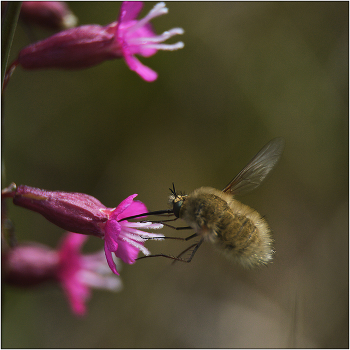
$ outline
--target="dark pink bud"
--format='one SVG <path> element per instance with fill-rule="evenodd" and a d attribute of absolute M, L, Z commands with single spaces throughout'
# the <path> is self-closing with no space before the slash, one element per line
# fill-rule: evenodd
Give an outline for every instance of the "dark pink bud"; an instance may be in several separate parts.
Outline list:
<path fill-rule="evenodd" d="M 103 27 L 99 25 L 86 25 L 69 29 L 54 35 L 46 39 L 28 46 L 20 51 L 16 62 L 26 69 L 58 68 L 67 69 L 78 69 L 85 68 L 96 65 L 106 60 L 122 57 L 122 53 L 116 47 L 113 51 L 114 34 L 111 30 L 116 31 L 111 26 Z"/>
<path fill-rule="evenodd" d="M 103 238 L 104 234 L 103 228 L 108 218 L 107 214 L 102 210 L 107 209 L 98 199 L 86 194 L 79 193 L 55 191 L 51 191 L 20 185 L 15 191 L 13 197 L 13 203 L 17 205 L 37 212 L 43 215 L 46 219 L 65 230 L 78 233 L 94 235 Z"/>
<path fill-rule="evenodd" d="M 37 244 L 28 244 L 13 248 L 4 253 L 2 259 L 2 274 L 4 281 L 10 284 L 23 287 L 26 286 L 34 286 L 43 282 L 55 279 L 59 265 L 59 257 L 57 253 L 45 246 Z"/>
<path fill-rule="evenodd" d="M 76 26 L 77 22 L 77 19 L 70 10 L 68 6 L 65 2 L 57 1 L 23 1 L 20 14 L 21 18 L 27 22 L 35 23 L 42 26 L 52 29 L 57 30 L 69 28 Z"/>
<path fill-rule="evenodd" d="M 78 21 L 77 18 L 71 11 L 66 3 L 61 1 L 23 1 L 21 7 L 20 18 L 25 22 L 29 24 L 33 23 L 46 28 L 54 30 L 59 30 L 71 28 L 76 26 Z M 8 2 L 4 1 L 5 2 L 0 2 L 4 11 Z"/>

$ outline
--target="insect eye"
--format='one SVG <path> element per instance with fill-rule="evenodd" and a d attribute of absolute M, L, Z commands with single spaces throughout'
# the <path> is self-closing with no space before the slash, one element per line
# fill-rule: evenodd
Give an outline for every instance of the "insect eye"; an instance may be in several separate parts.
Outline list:
<path fill-rule="evenodd" d="M 174 214 L 178 219 L 179 217 L 180 209 L 183 203 L 183 200 L 177 199 L 176 198 L 173 202 L 173 210 Z"/>

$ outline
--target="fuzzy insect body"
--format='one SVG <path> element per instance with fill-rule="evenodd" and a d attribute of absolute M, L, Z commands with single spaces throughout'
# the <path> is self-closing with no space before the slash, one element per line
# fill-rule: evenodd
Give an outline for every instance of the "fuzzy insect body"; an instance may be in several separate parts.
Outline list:
<path fill-rule="evenodd" d="M 198 236 L 211 243 L 228 258 L 239 263 L 245 267 L 252 267 L 266 264 L 272 260 L 273 256 L 273 242 L 270 229 L 265 221 L 258 212 L 248 206 L 243 204 L 237 200 L 231 195 L 210 187 L 202 187 L 197 189 L 187 196 L 178 196 L 178 200 L 182 201 L 179 213 L 179 218 L 183 219 L 186 223 L 194 229 Z"/>

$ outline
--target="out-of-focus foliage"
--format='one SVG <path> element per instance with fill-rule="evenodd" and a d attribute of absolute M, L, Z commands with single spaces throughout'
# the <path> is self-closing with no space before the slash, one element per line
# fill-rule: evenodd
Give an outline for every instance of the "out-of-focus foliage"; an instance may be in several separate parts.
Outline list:
<path fill-rule="evenodd" d="M 57 286 L 45 286 L 27 291 L 3 287 L 2 346 L 43 348 L 58 347 L 143 347 L 348 347 L 348 2 L 175 2 L 168 4 L 169 14 L 153 21 L 157 33 L 175 26 L 184 28 L 185 49 L 175 52 L 160 52 L 153 57 L 140 59 L 159 73 L 158 81 L 149 84 L 128 69 L 123 61 L 111 61 L 90 69 L 79 71 L 27 71 L 17 68 L 4 94 L 3 157 L 5 174 L 4 185 L 14 182 L 52 190 L 74 191 L 92 194 L 108 207 L 113 207 L 130 194 L 137 193 L 150 210 L 166 209 L 170 186 L 174 181 L 178 190 L 189 192 L 199 186 L 222 188 L 266 142 L 277 136 L 285 137 L 286 149 L 281 161 L 262 187 L 240 199 L 265 215 L 274 233 L 276 253 L 273 265 L 249 272 L 227 261 L 208 244 L 203 244 L 190 264 L 176 263 L 160 258 L 142 260 L 131 266 L 124 265 L 121 274 L 125 288 L 121 293 L 95 292 L 89 304 L 89 315 L 84 319 L 75 319 Z M 36 240 L 54 247 L 63 232 L 37 214 L 13 206 L 9 201 L 8 208 L 19 241 Z M 107 24 L 116 19 L 120 3 L 108 2 L 73 2 L 69 4 L 81 24 Z M 180 253 L 185 247 L 183 242 L 166 241 L 146 243 L 152 253 Z M 25 29 L 18 25 L 11 53 L 12 59 L 30 41 Z M 90 237 L 88 246 L 93 250 L 102 247 L 102 241 Z M 34 28 L 31 34 L 40 39 L 50 34 Z M 188 235 L 192 233 L 165 229 L 165 235 Z M 145 12 L 154 4 L 146 3 Z"/>

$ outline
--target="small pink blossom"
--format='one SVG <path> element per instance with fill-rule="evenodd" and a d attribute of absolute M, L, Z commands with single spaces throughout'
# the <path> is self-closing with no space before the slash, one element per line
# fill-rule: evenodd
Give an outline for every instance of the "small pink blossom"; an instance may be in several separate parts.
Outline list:
<path fill-rule="evenodd" d="M 59 259 L 59 265 L 56 277 L 60 283 L 70 303 L 73 312 L 78 315 L 84 315 L 86 312 L 86 301 L 90 298 L 91 294 L 90 288 L 107 289 L 113 291 L 119 291 L 122 286 L 121 280 L 115 276 L 108 276 L 111 272 L 106 263 L 103 251 L 91 254 L 82 255 L 80 251 L 81 247 L 89 237 L 87 236 L 70 232 L 64 238 L 58 253 Z"/>
<path fill-rule="evenodd" d="M 64 237 L 58 250 L 54 250 L 44 245 L 33 243 L 22 244 L 10 249 L 3 254 L 2 261 L 2 272 L 3 280 L 9 284 L 21 287 L 26 287 L 35 286 L 41 283 L 51 281 L 55 281 L 59 282 L 67 297 L 73 312 L 78 315 L 84 315 L 86 312 L 86 303 L 91 295 L 90 288 L 96 288 L 105 289 L 113 291 L 119 291 L 122 286 L 121 280 L 116 276 L 112 274 L 106 262 L 103 250 L 95 253 L 82 255 L 81 248 L 89 236 L 69 232 Z"/>
<path fill-rule="evenodd" d="M 123 201 L 114 209 L 106 209 L 102 211 L 107 214 L 109 218 L 105 226 L 105 252 L 108 264 L 114 273 L 118 274 L 117 270 L 112 257 L 112 252 L 123 261 L 128 264 L 134 264 L 140 250 L 145 255 L 149 255 L 150 253 L 147 248 L 144 247 L 144 242 L 148 239 L 161 239 L 165 236 L 158 234 L 148 233 L 140 230 L 137 228 L 148 229 L 158 229 L 163 227 L 162 224 L 147 222 L 137 222 L 119 221 L 124 218 L 135 215 L 146 213 L 148 208 L 141 202 L 132 200 L 138 195 L 135 194 L 128 197 Z"/>
<path fill-rule="evenodd" d="M 144 247 L 144 243 L 149 239 L 162 239 L 164 235 L 145 232 L 139 229 L 159 229 L 164 226 L 158 223 L 144 222 L 128 222 L 127 220 L 119 221 L 127 217 L 147 213 L 147 208 L 142 202 L 134 200 L 137 194 L 132 195 L 128 197 L 115 208 L 108 208 L 95 198 L 89 195 L 81 193 L 57 191 L 49 191 L 28 186 L 11 184 L 3 193 L 3 197 L 12 197 L 14 204 L 42 214 L 46 219 L 67 231 L 97 236 L 105 240 L 105 252 L 108 264 L 114 273 L 118 274 L 117 270 L 112 258 L 112 252 L 123 261 L 128 264 L 134 264 L 140 250 L 145 256 L 151 253 Z"/>
<path fill-rule="evenodd" d="M 174 35 L 184 34 L 183 28 L 174 28 L 157 36 L 149 22 L 152 19 L 168 12 L 164 2 L 158 3 L 142 20 L 136 20 L 136 18 L 142 10 L 143 2 L 123 2 L 121 8 L 116 30 L 117 40 L 118 46 L 122 49 L 122 54 L 129 68 L 139 74 L 145 80 L 151 82 L 157 79 L 157 73 L 148 67 L 143 65 L 135 56 L 135 53 L 144 57 L 149 57 L 153 55 L 159 50 L 176 50 L 184 47 L 183 41 L 175 44 L 161 44 Z"/>
<path fill-rule="evenodd" d="M 185 45 L 181 42 L 173 44 L 165 44 L 161 43 L 175 35 L 183 34 L 183 28 L 174 28 L 157 36 L 149 22 L 154 18 L 169 12 L 164 3 L 159 3 L 143 18 L 139 20 L 136 19 L 142 8 L 142 2 L 122 2 L 118 20 L 106 26 L 94 25 L 86 25 L 66 30 L 56 34 L 46 39 L 30 45 L 21 50 L 16 61 L 9 67 L 6 82 L 16 66 L 20 65 L 26 69 L 58 68 L 69 69 L 78 69 L 90 67 L 111 59 L 124 58 L 128 66 L 145 80 L 150 82 L 157 79 L 157 73 L 140 62 L 134 55 L 140 55 L 144 57 L 149 57 L 153 55 L 159 50 L 176 50 L 181 48 Z"/>

